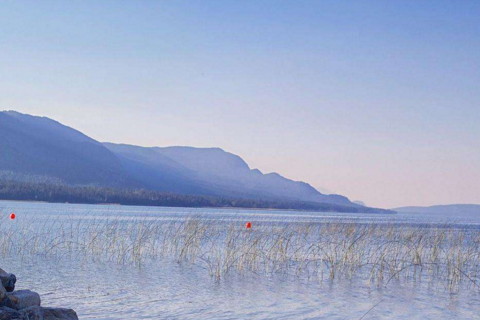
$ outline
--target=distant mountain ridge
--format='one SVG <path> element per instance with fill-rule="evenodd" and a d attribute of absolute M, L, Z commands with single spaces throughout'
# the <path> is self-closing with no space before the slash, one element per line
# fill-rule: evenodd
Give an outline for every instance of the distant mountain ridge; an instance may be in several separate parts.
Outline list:
<path fill-rule="evenodd" d="M 288 179 L 276 173 L 264 174 L 257 169 L 251 169 L 242 158 L 219 148 L 171 147 L 143 147 L 121 144 L 101 143 L 76 130 L 51 119 L 23 114 L 13 111 L 0 112 L 0 176 L 15 180 L 49 179 L 70 185 L 95 186 L 119 188 L 144 189 L 184 194 L 274 200 L 276 199 L 334 204 L 359 208 L 361 206 L 340 195 L 326 195 L 319 192 L 309 184 Z"/>
<path fill-rule="evenodd" d="M 398 212 L 417 213 L 427 213 L 452 214 L 452 215 L 459 214 L 476 214 L 480 215 L 480 204 L 449 204 L 447 205 L 438 205 L 422 207 L 423 206 L 412 206 L 402 207 L 391 209 Z"/>
<path fill-rule="evenodd" d="M 121 158 L 127 168 L 132 168 L 132 162 L 136 163 L 131 173 L 138 172 L 141 165 L 151 168 L 149 172 L 161 173 L 166 172 L 176 181 L 187 181 L 201 189 L 203 194 L 211 194 L 231 197 L 236 196 L 251 198 L 266 198 L 271 199 L 278 198 L 307 201 L 331 203 L 356 206 L 345 197 L 337 195 L 324 195 L 320 193 L 307 183 L 289 180 L 276 173 L 263 174 L 257 169 L 250 169 L 246 162 L 238 156 L 224 151 L 218 148 L 170 147 L 154 147 L 150 148 L 127 145 L 104 143 L 107 148 Z M 149 176 L 141 182 L 157 190 L 162 190 L 162 181 L 158 179 L 153 179 Z"/>
<path fill-rule="evenodd" d="M 42 176 L 60 180 L 68 184 L 96 184 L 117 187 L 127 185 L 134 185 L 134 180 L 126 175 L 118 158 L 101 144 L 78 131 L 63 125 L 56 121 L 43 117 L 30 116 L 13 111 L 0 112 L 0 171 L 14 173 L 20 176 Z"/>

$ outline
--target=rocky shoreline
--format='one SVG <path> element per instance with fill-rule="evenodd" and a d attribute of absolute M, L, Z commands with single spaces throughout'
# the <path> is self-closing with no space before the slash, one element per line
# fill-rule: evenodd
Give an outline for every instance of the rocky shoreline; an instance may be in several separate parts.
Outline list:
<path fill-rule="evenodd" d="M 41 307 L 41 298 L 38 293 L 28 290 L 19 290 L 15 291 L 16 277 L 14 274 L 5 272 L 2 268 L 0 271 L 0 320 L 78 320 L 78 317 L 73 309 Z"/>

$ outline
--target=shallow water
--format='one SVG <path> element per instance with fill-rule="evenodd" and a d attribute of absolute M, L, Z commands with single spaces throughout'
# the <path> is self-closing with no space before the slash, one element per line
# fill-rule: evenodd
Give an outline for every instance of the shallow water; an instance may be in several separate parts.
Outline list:
<path fill-rule="evenodd" d="M 392 281 L 388 286 L 379 288 L 362 281 L 343 281 L 329 285 L 328 282 L 313 282 L 281 275 L 233 275 L 216 282 L 200 265 L 180 264 L 164 259 L 151 262 L 141 267 L 111 263 L 67 259 L 60 257 L 28 256 L 10 254 L 2 258 L 1 267 L 17 274 L 17 289 L 28 288 L 41 293 L 44 305 L 75 308 L 81 319 L 361 319 L 419 319 L 480 319 L 480 292 L 474 289 L 453 294 L 441 286 L 435 287 L 414 282 L 402 283 Z M 312 223 L 335 221 L 443 226 L 447 223 L 456 228 L 480 228 L 480 217 L 462 216 L 455 217 L 432 215 L 399 214 L 395 215 L 317 213 L 268 210 L 204 209 L 107 206 L 10 202 L 0 202 L 1 224 L 10 229 L 19 227 L 23 224 L 68 220 L 94 221 L 103 220 L 116 220 L 133 222 L 137 219 L 176 221 L 189 218 L 193 216 L 219 224 L 252 221 L 254 225 Z M 17 219 L 11 222 L 6 215 L 11 212 L 17 213 Z M 45 236 L 55 237 L 54 233 Z"/>

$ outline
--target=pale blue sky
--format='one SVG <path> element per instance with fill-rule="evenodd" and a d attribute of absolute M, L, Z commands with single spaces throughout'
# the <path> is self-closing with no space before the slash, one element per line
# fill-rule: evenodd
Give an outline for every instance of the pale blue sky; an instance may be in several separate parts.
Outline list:
<path fill-rule="evenodd" d="M 381 207 L 454 203 L 480 203 L 480 1 L 187 1 L 3 1 L 0 7 L 0 108 L 52 117 L 101 141 L 122 142 L 149 146 L 160 145 L 217 146 L 240 155 L 252 166 L 265 172 L 276 171 L 286 176 Z"/>

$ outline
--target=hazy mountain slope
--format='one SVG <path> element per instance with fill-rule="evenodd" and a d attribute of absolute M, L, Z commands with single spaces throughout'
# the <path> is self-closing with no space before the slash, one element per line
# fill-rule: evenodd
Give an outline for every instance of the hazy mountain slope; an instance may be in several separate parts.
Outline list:
<path fill-rule="evenodd" d="M 391 209 L 398 212 L 421 213 L 428 213 L 451 214 L 453 215 L 458 214 L 476 214 L 480 215 L 480 205 L 476 204 L 451 204 L 449 205 L 438 205 L 425 207 L 419 206 L 402 207 L 393 209 Z"/>
<path fill-rule="evenodd" d="M 330 203 L 357 206 L 344 197 L 336 195 L 323 195 L 306 183 L 289 180 L 276 173 L 263 174 L 257 169 L 250 169 L 246 162 L 238 156 L 227 152 L 219 148 L 169 147 L 142 148 L 142 147 L 105 143 L 106 146 L 120 158 L 127 158 L 131 160 L 139 160 L 143 164 L 159 172 L 167 172 L 174 173 L 176 177 L 189 177 L 189 186 L 197 186 L 202 189 L 201 193 L 229 196 L 256 198 L 278 198 Z"/>
<path fill-rule="evenodd" d="M 136 146 L 119 144 L 104 143 L 105 146 L 119 158 L 122 165 L 129 175 L 134 176 L 138 182 L 142 184 L 145 188 L 154 190 L 187 194 L 216 194 L 207 186 L 202 184 L 202 182 L 195 180 L 195 172 L 189 169 L 184 167 L 168 158 L 163 156 L 154 148 L 148 148 Z"/>
<path fill-rule="evenodd" d="M 354 205 L 345 197 L 337 195 L 323 195 L 310 185 L 304 182 L 294 181 L 286 178 L 277 173 L 262 174 L 257 168 L 252 170 L 244 160 L 238 156 L 218 148 L 169 147 L 163 148 L 156 148 L 160 153 L 196 172 L 198 177 L 207 181 L 225 186 L 233 185 L 235 187 L 241 187 L 255 195 L 259 195 L 292 198 L 308 201 L 334 203 L 346 205 Z"/>
<path fill-rule="evenodd" d="M 230 197 L 261 198 L 262 196 L 244 188 L 241 184 L 231 178 L 227 182 L 207 170 L 202 171 L 201 156 L 198 157 L 199 163 L 190 163 L 188 167 L 184 165 L 189 162 L 176 161 L 163 154 L 162 148 L 150 148 L 121 144 L 103 143 L 109 150 L 116 154 L 128 172 L 135 176 L 141 183 L 154 190 L 178 192 L 188 194 L 212 195 Z M 219 168 L 223 165 L 218 162 Z M 216 163 L 210 163 L 214 167 Z"/>
<path fill-rule="evenodd" d="M 11 176 L 45 176 L 68 184 L 93 184 L 109 186 L 116 186 L 133 185 L 133 181 L 126 175 L 117 157 L 101 144 L 96 141 L 73 129 L 47 118 L 30 116 L 11 111 L 0 112 L 0 171 L 9 172 Z"/>
<path fill-rule="evenodd" d="M 149 148 L 127 145 L 100 143 L 78 131 L 47 118 L 27 115 L 12 111 L 0 112 L 0 178 L 5 180 L 63 183 L 73 185 L 89 185 L 124 188 L 141 188 L 159 191 L 177 193 L 251 199 L 315 202 L 360 207 L 341 195 L 323 195 L 307 183 L 289 180 L 276 173 L 263 174 L 257 169 L 252 170 L 242 158 L 218 148 L 168 147 Z"/>

